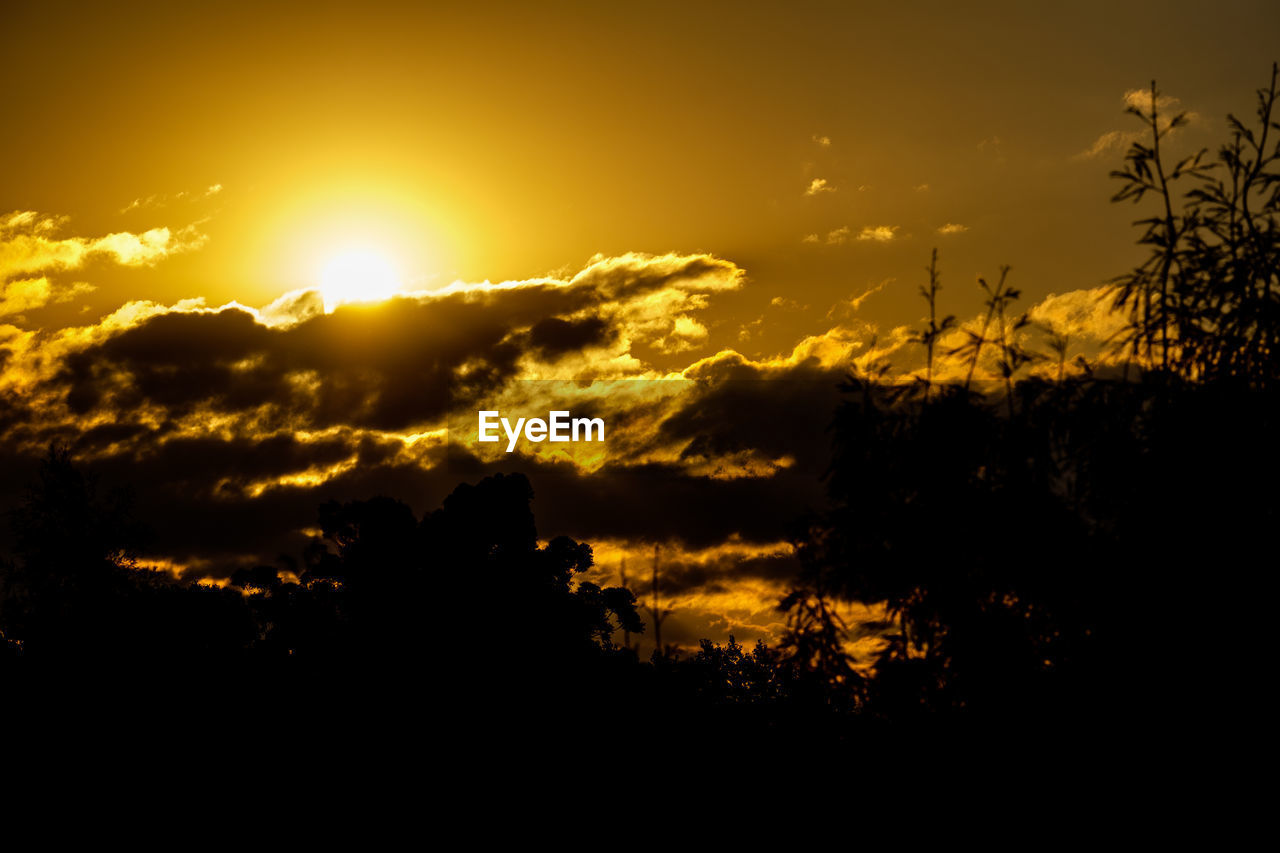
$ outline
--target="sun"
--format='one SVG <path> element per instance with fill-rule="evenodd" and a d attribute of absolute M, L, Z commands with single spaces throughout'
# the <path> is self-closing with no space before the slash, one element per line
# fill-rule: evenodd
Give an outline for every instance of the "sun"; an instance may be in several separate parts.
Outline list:
<path fill-rule="evenodd" d="M 332 312 L 337 305 L 344 303 L 382 301 L 390 298 L 402 290 L 399 271 L 388 257 L 375 250 L 358 248 L 346 250 L 332 256 L 324 263 L 319 276 L 320 288 L 323 298 L 326 312 Z"/>

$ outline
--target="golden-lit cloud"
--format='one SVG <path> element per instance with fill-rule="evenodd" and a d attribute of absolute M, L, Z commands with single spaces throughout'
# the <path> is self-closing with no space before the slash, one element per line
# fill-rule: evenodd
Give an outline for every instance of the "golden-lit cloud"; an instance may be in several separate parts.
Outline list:
<path fill-rule="evenodd" d="M 1072 160 L 1087 160 L 1126 150 L 1133 142 L 1141 140 L 1151 133 L 1146 129 L 1130 129 L 1124 130 L 1110 130 L 1099 135 L 1089 147 L 1072 156 Z M 1167 95 L 1158 95 L 1154 103 L 1162 130 L 1167 128 L 1180 111 L 1186 124 L 1198 122 L 1201 118 L 1197 112 L 1188 110 L 1179 111 L 1180 99 Z M 1153 104 L 1151 89 L 1131 89 L 1124 92 L 1121 99 L 1127 109 L 1136 110 L 1145 115 L 1150 113 Z"/>
<path fill-rule="evenodd" d="M 885 279 L 826 312 L 835 324 L 774 356 L 750 357 L 728 349 L 696 358 L 676 374 L 656 367 L 650 359 L 693 351 L 708 344 L 711 331 L 695 315 L 709 308 L 712 297 L 741 288 L 745 273 L 731 263 L 708 255 L 632 255 L 593 259 L 585 268 L 566 278 L 455 285 L 437 291 L 404 295 L 380 305 L 342 307 L 326 315 L 316 291 L 289 292 L 260 310 L 232 303 L 214 308 L 197 299 L 165 306 L 147 302 L 130 303 L 91 325 L 37 333 L 7 327 L 5 380 L 1 385 L 40 403 L 46 425 L 109 421 L 122 415 L 153 425 L 169 423 L 177 434 L 242 435 L 284 430 L 317 434 L 340 427 L 368 436 L 423 434 L 442 429 L 453 408 L 474 414 L 477 399 L 496 407 L 548 410 L 560 404 L 536 380 L 636 382 L 644 393 L 631 393 L 616 385 L 586 385 L 574 392 L 580 406 L 591 406 L 618 425 L 613 458 L 559 455 L 561 462 L 593 470 L 617 462 L 673 464 L 691 475 L 714 478 L 769 478 L 790 465 L 787 451 L 725 446 L 710 454 L 662 432 L 663 420 L 700 403 L 702 385 L 654 382 L 667 375 L 697 382 L 779 378 L 799 371 L 832 376 L 886 361 L 904 379 L 917 373 L 922 359 L 908 326 L 881 329 L 861 315 L 865 301 L 892 282 Z M 1030 318 L 1092 346 L 1110 334 L 1117 324 L 1097 289 L 1051 296 L 1031 309 Z M 965 340 L 958 328 L 941 342 L 934 369 L 939 381 L 964 377 L 966 361 L 946 354 Z M 290 474 L 293 483 L 318 483 L 346 472 L 350 461 L 331 461 Z M 979 380 L 995 376 L 996 349 L 989 346 L 976 368 Z M 47 299 L 43 286 L 15 294 L 14 303 Z M 528 451 L 544 457 L 553 449 L 545 444 Z M 778 296 L 773 308 L 800 307 Z M 33 433 L 33 447 L 47 440 Z"/>
<path fill-rule="evenodd" d="M 1113 130 L 1101 134 L 1090 147 L 1074 155 L 1074 159 L 1091 159 L 1112 152 L 1125 150 L 1133 142 L 1143 137 L 1144 132 L 1140 130 Z"/>
<path fill-rule="evenodd" d="M 825 193 L 833 193 L 837 190 L 824 178 L 813 178 L 803 193 L 807 196 L 814 196 Z"/>
<path fill-rule="evenodd" d="M 850 240 L 852 232 L 848 226 L 841 226 L 831 230 L 823 238 L 817 234 L 809 234 L 802 238 L 802 242 L 810 244 L 841 245 L 846 243 Z"/>
<path fill-rule="evenodd" d="M 938 227 L 937 232 L 942 235 L 952 235 L 962 233 L 969 230 L 968 226 L 956 223 L 948 223 Z"/>
<path fill-rule="evenodd" d="M 190 299 L 170 304 L 132 301 L 94 323 L 38 331 L 0 325 L 0 396 L 19 407 L 0 428 L 7 452 L 34 456 L 55 437 L 75 442 L 77 456 L 111 477 L 127 477 L 149 498 L 144 510 L 164 531 L 146 561 L 212 583 L 270 553 L 299 553 L 306 545 L 320 497 L 394 493 L 428 508 L 459 481 L 518 466 L 537 484 L 539 524 L 597 544 L 597 565 L 591 576 L 612 582 L 624 553 L 639 575 L 648 543 L 662 542 L 660 585 L 673 613 L 663 639 L 684 648 L 704 636 L 776 643 L 786 624 L 776 607 L 797 567 L 778 506 L 815 506 L 822 500 L 827 436 L 823 418 L 780 418 L 782 412 L 830 411 L 840 399 L 836 386 L 844 376 L 890 362 L 889 382 L 920 375 L 923 356 L 909 326 L 882 326 L 865 315 L 866 302 L 894 282 L 888 277 L 831 307 L 825 330 L 801 336 L 776 354 L 751 357 L 727 348 L 710 351 L 715 303 L 745 288 L 746 271 L 712 254 L 594 256 L 582 269 L 554 276 L 500 282 L 458 283 L 366 305 L 341 305 L 327 313 L 317 290 L 290 291 L 260 308 Z M 523 444 L 511 455 L 473 442 L 479 404 L 512 413 L 541 414 L 560 408 L 606 420 L 610 431 L 606 445 Z M 1054 295 L 1031 307 L 1032 319 L 1078 337 L 1075 353 L 1108 331 L 1102 288 Z M 875 611 L 844 613 L 855 629 L 850 650 L 865 662 L 877 649 Z M 940 381 L 963 381 L 967 362 L 945 351 L 960 341 L 955 333 L 942 343 L 933 374 Z M 976 367 L 976 381 L 989 383 L 997 374 L 995 347 L 988 347 Z M 769 312 L 804 314 L 800 301 L 782 295 L 769 300 Z M 44 284 L 13 291 L 13 305 L 47 299 Z M 191 532 L 191 518 L 235 535 L 204 536 Z M 676 370 L 661 366 L 677 356 L 686 359 Z"/>
<path fill-rule="evenodd" d="M 850 298 L 837 303 L 830 308 L 826 315 L 828 320 L 848 321 L 856 319 L 860 322 L 865 322 L 859 315 L 866 301 L 872 296 L 882 291 L 897 279 L 891 277 L 882 280 Z"/>
<path fill-rule="evenodd" d="M 862 228 L 857 237 L 858 241 L 887 242 L 893 241 L 896 237 L 900 226 L 881 225 L 879 226 L 866 226 Z"/>
<path fill-rule="evenodd" d="M 657 551 L 658 606 L 671 611 L 662 628 L 664 645 L 669 644 L 686 651 L 696 650 L 701 637 L 734 638 L 748 648 L 759 640 L 776 647 L 786 629 L 786 614 L 778 610 L 777 603 L 789 590 L 796 566 L 794 548 L 788 541 L 752 542 L 733 535 L 722 543 L 706 547 L 693 547 L 679 543 L 667 543 Z M 592 543 L 597 562 L 584 579 L 602 586 L 619 585 L 624 577 L 644 607 L 654 605 L 652 583 L 655 555 L 651 544 L 606 538 Z M 881 608 L 840 604 L 837 613 L 851 628 L 849 651 L 862 666 L 871 662 L 883 642 L 876 631 L 861 629 L 885 618 Z M 646 654 L 653 648 L 652 623 L 644 633 L 630 637 Z"/>
<path fill-rule="evenodd" d="M 145 197 L 136 198 L 120 210 L 121 214 L 140 209 L 148 209 L 164 207 L 172 203 L 182 201 L 197 201 L 207 199 L 220 194 L 224 187 L 220 184 L 213 184 L 200 191 L 181 191 L 173 195 L 163 194 L 156 194 Z"/>
<path fill-rule="evenodd" d="M 1149 113 L 1154 105 L 1162 112 L 1170 112 L 1176 110 L 1180 102 L 1178 98 L 1163 94 L 1159 94 L 1153 99 L 1151 89 L 1147 88 L 1133 88 L 1125 91 L 1121 97 L 1126 107 L 1138 110 L 1145 113 Z"/>
<path fill-rule="evenodd" d="M 94 289 L 91 285 L 83 282 L 76 282 L 65 284 L 54 284 L 46 275 L 35 278 L 27 279 L 16 279 L 6 282 L 0 280 L 0 316 L 19 314 L 26 311 L 43 307 L 51 303 L 69 301 Z"/>
<path fill-rule="evenodd" d="M 174 253 L 196 249 L 203 245 L 206 239 L 194 226 L 188 226 L 175 232 L 166 227 L 153 228 L 141 233 L 117 232 L 94 238 L 52 236 L 64 220 L 40 216 L 30 211 L 17 211 L 0 220 L 0 277 L 51 270 L 77 269 L 95 255 L 125 266 L 150 265 Z"/>
<path fill-rule="evenodd" d="M 74 440 L 78 457 L 107 472 L 119 470 L 151 496 L 147 514 L 179 531 L 190 517 L 236 517 L 234 538 L 161 538 L 151 562 L 214 577 L 256 554 L 300 547 L 319 494 L 388 490 L 425 476 L 442 487 L 465 475 L 451 469 L 451 452 L 486 470 L 530 464 L 543 494 L 564 496 L 552 505 L 599 507 L 600 513 L 559 517 L 558 523 L 584 524 L 575 535 L 646 530 L 669 541 L 745 534 L 748 544 L 781 534 L 783 520 L 768 511 L 770 491 L 797 491 L 800 503 L 818 499 L 821 425 L 811 438 L 788 437 L 797 424 L 755 418 L 775 382 L 790 393 L 834 395 L 834 382 L 816 371 L 835 366 L 862 345 L 857 333 L 835 330 L 803 340 L 790 355 L 753 363 L 729 353 L 694 363 L 687 376 L 666 374 L 649 360 L 651 354 L 707 343 L 708 331 L 696 317 L 714 298 L 742 287 L 743 270 L 711 255 L 634 255 L 593 259 L 582 271 L 559 278 L 458 285 L 369 305 L 343 306 L 325 314 L 314 291 L 293 292 L 259 309 L 231 303 L 214 308 L 198 298 L 172 304 L 134 301 L 92 324 L 43 331 L 0 325 L 0 354 L 5 364 L 0 394 L 21 402 L 20 421 L 0 422 L 6 451 L 35 455 L 52 439 Z M 607 449 L 524 446 L 513 456 L 483 457 L 449 419 L 473 420 L 478 402 L 526 414 L 558 406 L 605 417 L 611 428 Z M 608 373 L 613 379 L 556 383 L 534 378 L 558 371 L 570 378 Z M 775 589 L 762 587 L 750 610 L 768 610 Z M 746 385 L 737 382 L 734 364 L 748 370 Z M 671 516 L 669 508 L 683 501 L 692 509 Z M 742 625 L 770 624 L 742 614 Z M 793 369 L 809 384 L 786 381 Z"/>
<path fill-rule="evenodd" d="M 259 321 L 270 326 L 292 326 L 324 313 L 325 307 L 324 297 L 320 291 L 315 289 L 289 291 L 257 311 Z"/>
<path fill-rule="evenodd" d="M 1111 289 L 1105 286 L 1094 288 L 1077 290 L 1059 294 L 1051 294 L 1031 308 L 1028 315 L 1034 322 L 1053 328 L 1057 333 L 1066 335 L 1081 342 L 1098 343 L 1109 341 L 1123 328 L 1126 322 L 1124 315 L 1111 309 Z"/>

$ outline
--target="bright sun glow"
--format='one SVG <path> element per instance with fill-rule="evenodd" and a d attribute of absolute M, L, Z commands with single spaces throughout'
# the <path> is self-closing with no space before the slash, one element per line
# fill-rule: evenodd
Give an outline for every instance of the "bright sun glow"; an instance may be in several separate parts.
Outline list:
<path fill-rule="evenodd" d="M 320 287 L 324 300 L 326 312 L 330 312 L 341 303 L 381 301 L 390 298 L 402 289 L 399 273 L 389 259 L 376 251 L 364 249 L 352 249 L 333 256 L 325 264 L 320 274 Z"/>

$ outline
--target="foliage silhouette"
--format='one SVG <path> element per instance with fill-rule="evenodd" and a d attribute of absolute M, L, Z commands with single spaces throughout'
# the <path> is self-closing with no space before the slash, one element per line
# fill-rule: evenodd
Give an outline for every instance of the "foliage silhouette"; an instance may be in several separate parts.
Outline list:
<path fill-rule="evenodd" d="M 73 467 L 67 448 L 52 445 L 41 466 L 38 480 L 29 490 L 25 504 L 12 514 L 17 557 L 0 570 L 0 628 L 6 640 L 21 647 L 24 658 L 47 659 L 67 664 L 144 659 L 169 661 L 220 658 L 246 649 L 254 637 L 249 614 L 235 594 L 176 581 L 164 573 L 137 569 L 133 558 L 144 531 L 131 517 L 126 493 L 100 494 L 95 482 Z"/>
<path fill-rule="evenodd" d="M 936 345 L 943 334 L 955 325 L 955 315 L 948 315 L 939 322 L 937 318 L 937 296 L 941 288 L 940 275 L 937 265 L 937 248 L 932 251 L 930 263 L 927 269 L 929 277 L 927 285 L 922 285 L 920 291 L 928 306 L 929 312 L 928 323 L 912 336 L 911 340 L 924 346 L 926 350 L 926 374 L 925 378 L 926 398 L 931 394 L 933 383 L 934 351 Z"/>
<path fill-rule="evenodd" d="M 1275 384 L 1277 369 L 1276 343 L 1280 328 L 1280 124 L 1276 117 L 1277 67 L 1273 64 L 1269 86 L 1258 90 L 1255 128 L 1229 114 L 1230 138 L 1210 160 L 1205 149 L 1191 153 L 1169 167 L 1161 143 L 1189 121 L 1185 112 L 1165 121 L 1159 113 L 1163 100 L 1153 81 L 1146 103 L 1128 109 L 1144 123 L 1148 138 L 1131 144 L 1124 168 L 1111 174 L 1123 184 L 1113 200 L 1139 202 L 1152 195 L 1158 200 L 1156 213 L 1135 223 L 1143 229 L 1138 243 L 1151 248 L 1146 261 L 1113 281 L 1115 308 L 1126 311 L 1129 321 L 1118 341 L 1135 361 L 1188 379 L 1238 383 L 1265 388 Z M 1192 187 L 1180 195 L 1177 188 L 1188 181 Z"/>

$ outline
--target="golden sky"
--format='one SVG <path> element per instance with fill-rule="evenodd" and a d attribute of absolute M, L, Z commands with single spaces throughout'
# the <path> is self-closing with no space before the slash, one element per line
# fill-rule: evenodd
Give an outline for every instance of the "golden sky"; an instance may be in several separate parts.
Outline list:
<path fill-rule="evenodd" d="M 1280 5 L 1268 2 L 1199 3 L 536 3 L 60 4 L 6 3 L 0 37 L 5 73 L 0 216 L 0 388 L 5 452 L 21 457 L 53 435 L 117 424 L 120 437 L 86 440 L 84 453 L 123 473 L 150 459 L 171 488 L 241 496 L 225 518 L 247 518 L 272 487 L 300 490 L 291 506 L 310 506 L 324 485 L 377 467 L 430 469 L 445 413 L 424 403 L 432 382 L 415 370 L 472 371 L 482 395 L 513 395 L 512 381 L 571 377 L 745 379 L 838 377 L 876 344 L 901 373 L 921 366 L 902 326 L 920 321 L 919 288 L 932 246 L 941 250 L 942 311 L 968 320 L 981 306 L 974 279 L 1009 263 L 1025 309 L 1071 327 L 1090 354 L 1108 327 L 1095 308 L 1096 289 L 1137 260 L 1130 206 L 1109 205 L 1110 179 L 1137 124 L 1122 111 L 1152 79 L 1194 119 L 1175 139 L 1186 150 L 1220 142 L 1226 113 L 1248 114 L 1276 51 Z M 737 489 L 815 466 L 763 438 L 750 448 L 671 445 L 702 430 L 639 417 L 624 479 L 663 465 L 679 465 L 685 476 Z M 165 459 L 181 439 L 225 450 L 231 484 Z M 315 317 L 358 287 L 417 294 L 397 308 L 350 307 Z M 603 536 L 615 553 L 644 531 L 606 520 L 574 534 Z M 243 440 L 278 442 L 280 464 L 245 463 Z M 345 493 L 403 483 L 395 476 L 350 481 Z M 689 554 L 716 546 L 682 531 Z M 771 555 L 778 529 L 748 547 Z M 191 313 L 236 302 L 253 312 Z M 162 555 L 190 565 L 200 548 Z M 726 522 L 710 538 L 741 534 Z"/>
<path fill-rule="evenodd" d="M 1005 262 L 1013 265 L 1028 296 L 1097 285 L 1132 258 L 1128 209 L 1105 205 L 1114 157 L 1081 157 L 1104 133 L 1130 129 L 1120 96 L 1150 80 L 1218 123 L 1226 110 L 1244 112 L 1271 59 L 1280 12 L 1273 3 L 1229 3 L 1211 17 L 1196 3 L 956 4 L 947 3 L 455 4 L 280 4 L 7 4 L 0 40 L 6 63 L 5 206 L 69 217 L 73 233 L 91 235 L 192 225 L 209 239 L 203 250 L 127 276 L 101 271 L 93 310 L 106 313 L 125 298 L 265 301 L 315 281 L 326 252 L 345 243 L 371 243 L 393 256 L 405 279 L 429 284 L 525 278 L 578 267 L 598 252 L 711 252 L 742 265 L 756 283 L 724 309 L 761 314 L 775 295 L 826 303 L 892 276 L 905 283 L 866 307 L 891 323 L 911 318 L 914 276 L 936 242 L 954 289 Z M 762 353 L 788 345 L 805 318 L 772 318 L 755 343 Z M 894 228 L 892 241 L 856 240 L 864 228 Z M 804 194 L 815 178 L 834 191 Z M 969 229 L 951 236 L 936 233 L 950 223 Z"/>

